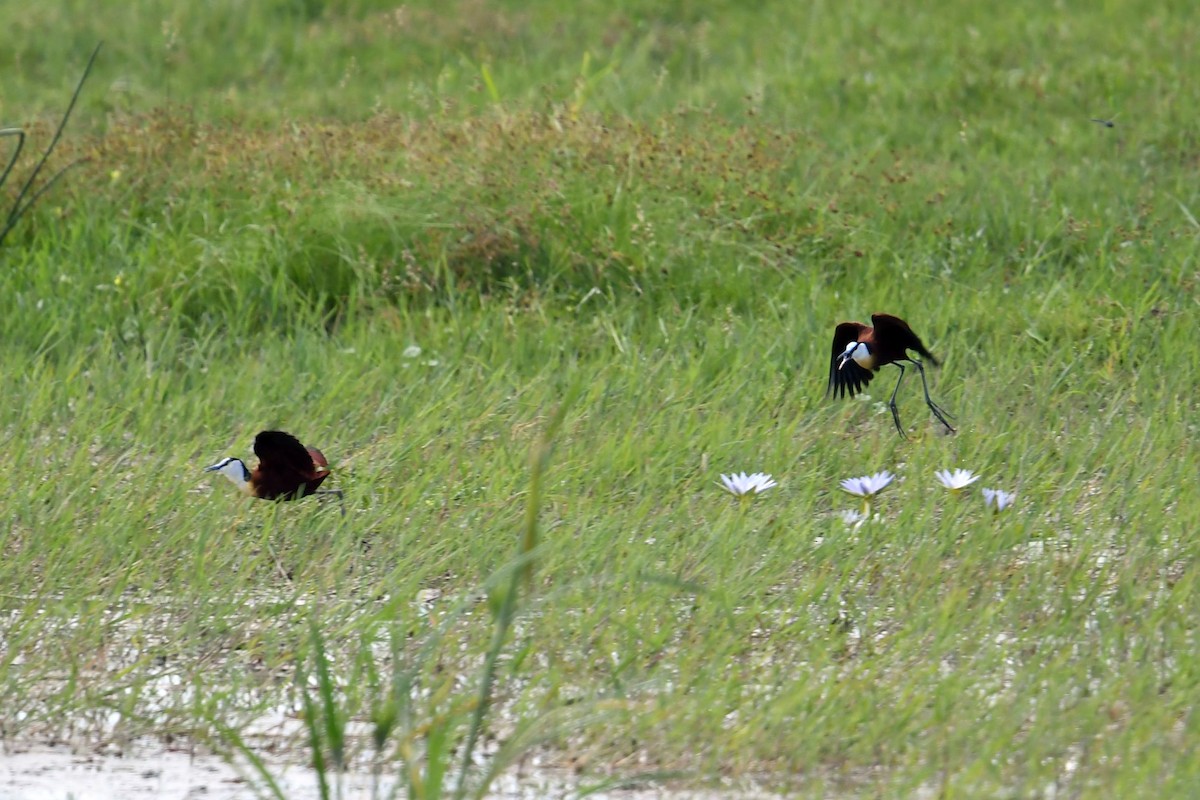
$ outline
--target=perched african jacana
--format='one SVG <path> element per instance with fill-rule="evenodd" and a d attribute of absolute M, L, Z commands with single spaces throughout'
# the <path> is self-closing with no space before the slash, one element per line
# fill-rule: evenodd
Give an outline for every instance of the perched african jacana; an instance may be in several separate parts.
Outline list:
<path fill-rule="evenodd" d="M 253 449 L 260 462 L 252 472 L 241 459 L 228 457 L 206 468 L 205 472 L 218 472 L 224 475 L 245 493 L 253 497 L 270 500 L 291 500 L 313 494 L 330 494 L 342 497 L 341 490 L 317 490 L 329 474 L 328 463 L 321 451 L 314 447 L 307 447 L 292 435 L 281 431 L 261 431 L 255 438 Z"/>
<path fill-rule="evenodd" d="M 859 322 L 843 322 L 836 327 L 833 342 L 827 396 L 831 390 L 835 396 L 852 396 L 863 390 L 882 366 L 894 363 L 901 371 L 889 403 L 896 428 L 902 437 L 906 437 L 899 418 L 896 403 L 896 395 L 904 376 L 904 362 L 914 364 L 920 373 L 926 403 L 935 416 L 950 432 L 955 432 L 945 418 L 949 415 L 930 398 L 922 362 L 910 357 L 908 351 L 914 351 L 930 361 L 935 367 L 940 364 L 903 319 L 887 314 L 872 314 L 873 327 Z"/>

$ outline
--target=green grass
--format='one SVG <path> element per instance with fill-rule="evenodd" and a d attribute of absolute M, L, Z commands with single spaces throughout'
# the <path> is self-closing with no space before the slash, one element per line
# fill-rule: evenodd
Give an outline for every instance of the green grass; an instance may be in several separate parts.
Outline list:
<path fill-rule="evenodd" d="M 368 723 L 409 687 L 423 687 L 375 759 L 381 769 L 411 769 L 464 743 L 507 580 L 526 520 L 531 449 L 574 387 L 539 494 L 540 544 L 496 668 L 489 734 L 580 760 L 591 776 L 681 770 L 692 784 L 751 776 L 800 796 L 1080 796 L 1187 796 L 1200 779 L 1197 749 L 1195 435 L 1200 349 L 1195 333 L 1200 205 L 1195 126 L 1200 16 L 1186 3 L 1054 8 L 1028 1 L 991 8 L 948 0 L 920 10 L 869 0 L 840 4 L 579 3 L 565 16 L 559 4 L 314 2 L 90 5 L 58 0 L 0 11 L 0 125 L 27 127 L 30 146 L 2 194 L 10 200 L 50 136 L 95 41 L 106 43 L 51 167 L 87 157 L 26 216 L 0 252 L 2 513 L 0 699 L 7 739 L 174 737 L 218 741 L 286 702 L 299 709 L 315 664 L 326 663 L 343 715 Z M 939 437 L 911 374 L 899 402 L 913 439 L 900 441 L 883 406 L 894 376 L 883 371 L 865 402 L 823 399 L 833 324 L 879 310 L 906 316 L 945 367 L 930 372 L 932 395 L 957 417 L 958 436 Z M 348 506 L 249 503 L 199 471 L 222 455 L 246 456 L 255 431 L 290 429 L 329 455 Z M 834 513 L 857 506 L 837 481 L 887 467 L 901 477 L 873 506 L 881 519 L 850 531 Z M 975 490 L 958 499 L 934 484 L 933 470 L 958 465 L 1019 496 L 1015 509 L 993 518 Z M 715 485 L 720 472 L 770 471 L 782 484 L 741 508 Z M 449 792 L 435 765 L 412 782 Z M 353 758 L 372 748 L 351 736 Z"/>

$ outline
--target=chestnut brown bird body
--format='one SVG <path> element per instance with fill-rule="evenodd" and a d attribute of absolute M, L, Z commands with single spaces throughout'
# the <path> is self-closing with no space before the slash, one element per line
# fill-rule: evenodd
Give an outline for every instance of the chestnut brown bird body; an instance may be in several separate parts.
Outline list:
<path fill-rule="evenodd" d="M 262 431 L 255 437 L 254 451 L 260 462 L 251 473 L 250 482 L 254 496 L 263 499 L 294 499 L 313 493 L 329 475 L 328 462 L 319 449 L 303 445 L 298 439 L 282 431 Z"/>
<path fill-rule="evenodd" d="M 895 398 L 904 376 L 904 362 L 915 365 L 921 376 L 926 402 L 937 419 L 950 431 L 955 431 L 946 420 L 947 413 L 933 402 L 929 395 L 922 362 L 908 356 L 908 350 L 916 352 L 935 366 L 940 365 L 905 321 L 892 315 L 878 313 L 872 315 L 872 326 L 859 322 L 842 322 L 836 327 L 833 340 L 827 396 L 831 391 L 835 397 L 853 396 L 864 390 L 879 369 L 888 364 L 895 364 L 901 371 L 889 403 L 895 425 L 901 436 L 905 436 L 898 414 Z"/>
<path fill-rule="evenodd" d="M 283 431 L 262 431 L 255 438 L 253 450 L 260 461 L 251 472 L 239 458 L 227 458 L 205 469 L 223 474 L 248 495 L 265 500 L 291 500 L 316 493 L 329 474 L 328 461 L 318 448 L 305 446 L 293 436 Z M 322 490 L 322 494 L 329 493 L 341 495 L 340 490 Z"/>

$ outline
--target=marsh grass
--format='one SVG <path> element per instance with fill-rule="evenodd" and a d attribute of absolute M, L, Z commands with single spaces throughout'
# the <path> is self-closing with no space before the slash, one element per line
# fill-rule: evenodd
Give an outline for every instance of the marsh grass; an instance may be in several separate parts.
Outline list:
<path fill-rule="evenodd" d="M 61 112 L 64 84 L 99 37 L 110 43 L 49 168 L 89 159 L 33 208 L 0 251 L 0 704 L 9 741 L 66 738 L 82 748 L 148 736 L 259 745 L 254 725 L 285 707 L 299 714 L 325 662 L 340 696 L 312 708 L 331 764 L 334 721 L 368 744 L 416 675 L 436 666 L 428 705 L 394 707 L 396 751 L 377 768 L 428 759 L 428 748 L 462 757 L 473 713 L 512 724 L 499 744 L 593 775 L 685 771 L 694 783 L 753 776 L 802 796 L 1181 795 L 1196 783 L 1196 16 L 1190 8 L 583 5 L 568 20 L 548 4 L 207 4 L 204 12 L 145 1 L 72 14 L 72 3 L 0 12 L 4 121 L 46 142 Z M 869 399 L 823 400 L 831 325 L 886 310 L 907 317 L 944 365 L 930 391 L 957 418 L 960 434 L 944 438 L 911 384 L 899 395 L 912 440 L 899 441 L 883 401 L 894 377 L 883 373 Z M 324 449 L 348 514 L 312 502 L 251 504 L 198 471 L 280 426 Z M 538 492 L 537 568 L 515 594 L 512 536 L 530 505 L 527 454 L 547 425 L 547 410 L 578 386 Z M 1019 496 L 1003 515 L 947 496 L 932 471 L 959 465 Z M 850 506 L 838 480 L 889 469 L 900 477 L 874 504 L 878 518 L 852 530 L 835 513 Z M 494 659 L 496 693 L 481 704 L 475 677 L 496 645 L 494 607 L 535 597 Z M 764 471 L 781 483 L 742 509 L 714 484 L 730 470 Z M 447 792 L 458 773 L 405 778 Z"/>
<path fill-rule="evenodd" d="M 403 633 L 393 606 L 375 617 L 363 630 L 387 630 L 389 647 L 381 652 L 378 642 L 365 641 L 353 660 L 348 679 L 340 683 L 316 615 L 310 617 L 309 666 L 296 671 L 307 749 L 320 798 L 343 798 L 342 777 L 355 758 L 348 723 L 355 718 L 369 720 L 373 785 L 370 796 L 484 798 L 493 784 L 508 768 L 549 740 L 583 732 L 626 703 L 609 699 L 571 708 L 566 705 L 519 719 L 505 718 L 496 707 L 501 683 L 520 683 L 509 669 L 501 682 L 499 664 L 518 617 L 536 607 L 533 598 L 541 491 L 555 436 L 578 392 L 577 385 L 560 401 L 532 448 L 525 511 L 515 558 L 485 583 L 483 594 L 466 598 L 439 622 L 429 613 L 430 626 L 414 644 L 413 632 Z M 458 676 L 443 676 L 440 661 L 449 633 L 483 597 L 493 617 L 492 640 L 478 668 L 477 688 L 473 696 Z M 217 745 L 248 765 L 260 792 L 283 800 L 286 796 L 273 771 L 241 734 L 218 718 L 210 718 Z M 494 741 L 501 730 L 505 741 L 486 755 L 476 753 L 485 734 Z M 645 773 L 622 780 L 648 781 L 670 776 L 666 773 Z M 528 645 L 508 658 L 522 661 L 528 654 Z M 621 786 L 621 780 L 599 783 L 599 787 Z"/>

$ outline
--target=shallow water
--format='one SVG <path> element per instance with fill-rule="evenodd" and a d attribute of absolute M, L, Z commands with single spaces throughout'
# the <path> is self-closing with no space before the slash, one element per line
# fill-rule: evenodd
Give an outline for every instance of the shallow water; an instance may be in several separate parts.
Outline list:
<path fill-rule="evenodd" d="M 27 748 L 10 748 L 0 755 L 0 800 L 229 800 L 252 800 L 261 796 L 252 785 L 231 766 L 217 756 L 165 749 L 151 750 L 131 755 L 74 754 L 69 747 L 31 746 Z M 531 800 L 574 797 L 576 787 L 568 774 L 560 770 L 525 769 L 501 777 L 487 797 L 497 800 Z M 751 790 L 694 791 L 659 788 L 603 791 L 588 796 L 605 800 L 764 800 L 778 796 Z M 320 796 L 314 771 L 297 765 L 271 764 L 271 771 L 288 800 L 317 800 Z M 341 797 L 347 800 L 366 800 L 372 797 L 372 776 L 362 772 L 347 772 L 343 777 Z M 385 777 L 380 783 L 380 796 L 386 797 L 393 783 Z"/>

